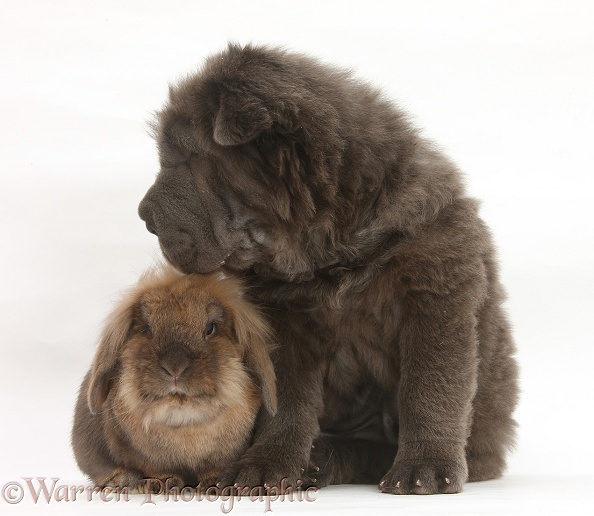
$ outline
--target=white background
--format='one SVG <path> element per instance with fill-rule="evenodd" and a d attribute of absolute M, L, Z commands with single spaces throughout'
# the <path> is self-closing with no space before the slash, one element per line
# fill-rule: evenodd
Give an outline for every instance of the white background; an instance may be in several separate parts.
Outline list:
<path fill-rule="evenodd" d="M 228 41 L 280 44 L 356 70 L 357 75 L 377 85 L 413 115 L 415 122 L 462 167 L 471 193 L 483 200 L 483 216 L 492 227 L 499 249 L 521 367 L 522 398 L 517 413 L 520 429 L 518 445 L 503 480 L 467 485 L 463 494 L 431 497 L 395 497 L 377 493 L 375 487 L 336 486 L 318 493 L 316 503 L 273 504 L 274 513 L 387 511 L 393 514 L 579 514 L 594 514 L 592 428 L 592 294 L 594 287 L 593 175 L 594 171 L 594 18 L 592 2 L 564 1 L 300 1 L 88 2 L 0 0 L 0 376 L 1 408 L 0 441 L 0 487 L 24 477 L 59 477 L 62 484 L 83 485 L 85 480 L 74 463 L 69 443 L 71 415 L 78 384 L 90 362 L 101 323 L 119 292 L 160 256 L 155 237 L 147 233 L 135 210 L 158 170 L 156 147 L 147 133 L 147 122 L 166 99 L 168 83 L 197 68 L 208 54 L 223 49 Z M 127 503 L 37 503 L 26 493 L 23 502 L 9 506 L 0 495 L 0 514 L 135 512 L 152 515 L 156 509 L 136 499 Z M 162 503 L 159 511 L 220 513 L 218 503 L 196 504 Z M 243 502 L 234 511 L 264 513 L 263 504 Z"/>

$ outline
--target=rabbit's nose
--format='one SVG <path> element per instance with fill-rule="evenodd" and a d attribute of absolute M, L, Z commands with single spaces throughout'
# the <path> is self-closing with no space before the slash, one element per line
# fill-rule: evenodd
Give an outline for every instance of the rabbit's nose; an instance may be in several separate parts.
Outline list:
<path fill-rule="evenodd" d="M 183 372 L 188 369 L 190 361 L 188 356 L 182 350 L 170 349 L 160 357 L 159 365 L 164 372 L 175 380 L 179 379 Z"/>

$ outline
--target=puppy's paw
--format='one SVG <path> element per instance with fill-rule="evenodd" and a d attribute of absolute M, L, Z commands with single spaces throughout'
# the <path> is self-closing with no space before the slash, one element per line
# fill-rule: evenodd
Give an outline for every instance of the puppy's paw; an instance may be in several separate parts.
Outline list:
<path fill-rule="evenodd" d="M 256 445 L 251 447 L 238 463 L 232 484 L 239 488 L 265 486 L 286 487 L 290 486 L 294 488 L 301 486 L 303 482 L 301 478 L 308 460 L 299 458 L 295 454 L 291 454 L 285 450 L 268 447 L 261 447 Z M 223 478 L 229 482 L 229 474 Z"/>
<path fill-rule="evenodd" d="M 330 446 L 322 439 L 318 439 L 311 449 L 311 453 L 307 468 L 302 471 L 301 479 L 305 488 L 314 486 L 319 488 L 342 482 L 334 478 L 334 463 L 333 459 L 334 449 Z"/>
<path fill-rule="evenodd" d="M 376 484 L 392 464 L 397 450 L 396 446 L 385 442 L 368 441 L 364 439 L 332 435 L 322 435 L 315 440 L 311 452 L 308 468 L 302 478 L 307 485 L 319 487 L 337 484 Z"/>
<path fill-rule="evenodd" d="M 382 492 L 394 494 L 422 494 L 455 493 L 462 491 L 463 485 L 467 478 L 467 469 L 465 461 L 437 459 L 401 460 L 397 458 L 394 464 L 380 482 L 379 488 Z"/>

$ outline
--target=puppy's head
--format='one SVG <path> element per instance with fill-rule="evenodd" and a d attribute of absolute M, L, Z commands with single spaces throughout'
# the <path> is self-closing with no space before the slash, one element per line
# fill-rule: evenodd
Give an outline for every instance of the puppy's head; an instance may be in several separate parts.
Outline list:
<path fill-rule="evenodd" d="M 174 426 L 198 423 L 211 419 L 227 407 L 244 398 L 251 404 L 254 396 L 261 399 L 266 409 L 273 413 L 276 409 L 276 395 L 274 371 L 269 356 L 271 339 L 268 327 L 255 308 L 243 298 L 238 280 L 217 273 L 206 276 L 192 275 L 184 276 L 167 267 L 149 272 L 116 308 L 108 320 L 92 367 L 88 398 L 90 410 L 97 413 L 107 400 L 117 401 L 142 418 L 146 427 L 153 422 Z"/>
<path fill-rule="evenodd" d="M 339 180 L 337 169 L 344 146 L 344 137 L 338 134 L 338 114 L 333 102 L 345 92 L 329 91 L 344 79 L 344 75 L 320 65 L 312 60 L 276 49 L 231 46 L 226 51 L 209 59 L 201 71 L 171 88 L 168 103 L 158 115 L 155 130 L 161 165 L 160 173 L 140 204 L 139 213 L 149 231 L 157 235 L 165 257 L 183 272 L 211 272 L 223 266 L 236 271 L 258 268 L 285 279 L 295 279 L 312 274 L 313 269 L 333 261 L 334 256 L 316 255 L 316 249 L 329 250 L 333 223 L 350 219 L 334 212 L 337 206 L 347 212 L 349 206 L 335 201 Z"/>

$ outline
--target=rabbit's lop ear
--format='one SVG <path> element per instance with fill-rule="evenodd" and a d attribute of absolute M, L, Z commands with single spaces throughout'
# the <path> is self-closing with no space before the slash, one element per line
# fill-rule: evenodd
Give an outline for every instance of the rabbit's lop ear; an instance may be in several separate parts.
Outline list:
<path fill-rule="evenodd" d="M 255 375 L 259 382 L 264 406 L 273 415 L 277 412 L 277 405 L 276 378 L 270 354 L 273 348 L 271 332 L 264 320 L 253 308 L 246 305 L 236 314 L 235 327 L 238 339 L 245 349 L 245 363 L 250 372 Z M 245 303 L 240 300 L 240 304 Z"/>
<path fill-rule="evenodd" d="M 262 392 L 262 397 L 264 405 L 270 414 L 274 415 L 277 410 L 276 378 L 272 362 L 270 358 L 268 348 L 261 345 L 252 345 L 248 350 L 246 356 L 246 362 L 249 368 L 255 373 L 259 380 Z"/>
<path fill-rule="evenodd" d="M 91 374 L 87 398 L 89 409 L 93 414 L 98 412 L 108 396 L 110 388 L 116 372 L 120 350 L 127 337 L 132 326 L 134 303 L 128 300 L 119 304 L 109 316 L 104 327 L 91 369 Z"/>

